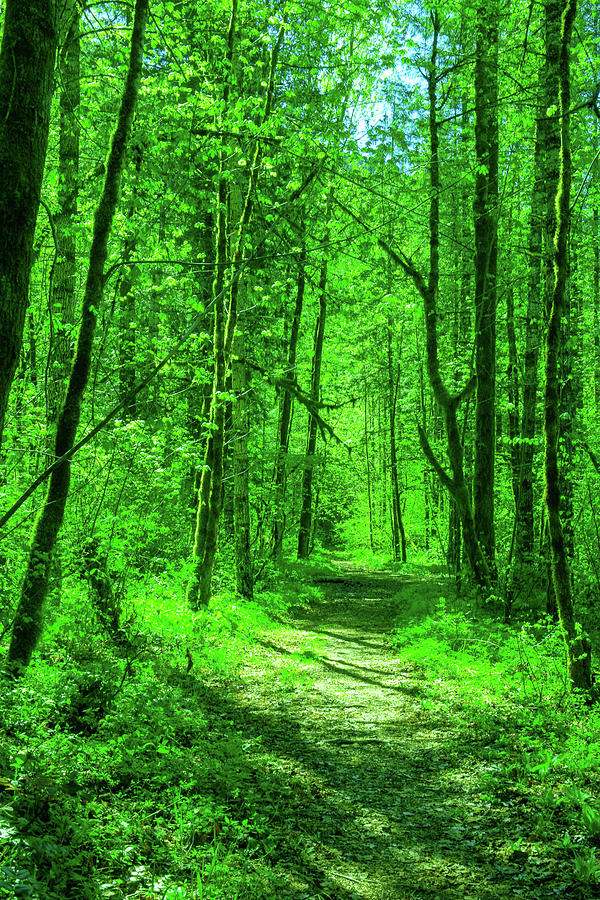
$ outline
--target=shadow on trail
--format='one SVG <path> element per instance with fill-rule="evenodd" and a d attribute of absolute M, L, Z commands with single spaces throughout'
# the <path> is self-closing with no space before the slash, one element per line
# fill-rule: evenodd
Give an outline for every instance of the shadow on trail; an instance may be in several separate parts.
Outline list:
<path fill-rule="evenodd" d="M 272 642 L 258 639 L 254 642 L 285 656 L 303 659 L 307 661 L 319 663 L 330 670 L 349 677 L 353 677 L 365 683 L 381 687 L 388 690 L 399 690 L 397 686 L 386 685 L 380 681 L 360 675 L 360 671 L 384 675 L 389 674 L 389 670 L 379 669 L 372 667 L 361 666 L 353 662 L 349 663 L 320 654 L 312 650 L 297 651 L 288 649 Z"/>
<path fill-rule="evenodd" d="M 512 896 L 521 885 L 503 865 L 499 850 L 514 838 L 511 816 L 494 814 L 490 801 L 478 796 L 486 791 L 476 767 L 485 767 L 486 755 L 478 758 L 447 713 L 427 714 L 413 695 L 427 693 L 426 685 L 415 685 L 414 675 L 402 671 L 400 661 L 387 672 L 365 666 L 368 650 L 385 653 L 384 645 L 344 637 L 336 632 L 320 632 L 357 645 L 360 662 L 347 667 L 330 661 L 331 645 L 322 654 L 290 650 L 266 639 L 258 642 L 265 650 L 288 657 L 308 657 L 328 673 L 317 670 L 318 687 L 302 685 L 280 688 L 253 677 L 225 695 L 221 685 L 202 684 L 190 679 L 189 686 L 219 736 L 225 723 L 232 732 L 221 740 L 238 747 L 226 771 L 240 773 L 237 783 L 224 779 L 219 791 L 228 790 L 235 816 L 252 819 L 259 811 L 273 840 L 271 851 L 259 853 L 252 861 L 255 870 L 275 873 L 278 880 L 277 899 L 325 898 L 332 900 L 421 900 L 435 896 L 440 900 L 491 900 Z M 363 628 L 368 635 L 391 613 L 371 599 L 343 604 L 334 600 L 327 614 L 335 628 Z M 552 875 L 536 886 L 528 880 L 525 896 L 537 900 L 559 893 L 564 897 L 582 896 Z M 298 625 L 306 630 L 307 641 L 318 631 L 304 613 Z M 396 685 L 365 675 L 365 670 L 400 680 Z M 534 819 L 535 810 L 519 808 L 520 821 Z M 322 621 L 322 604 L 314 614 L 317 626 Z M 518 868 L 523 871 L 531 864 L 521 860 Z M 353 719 L 352 709 L 366 710 Z"/>

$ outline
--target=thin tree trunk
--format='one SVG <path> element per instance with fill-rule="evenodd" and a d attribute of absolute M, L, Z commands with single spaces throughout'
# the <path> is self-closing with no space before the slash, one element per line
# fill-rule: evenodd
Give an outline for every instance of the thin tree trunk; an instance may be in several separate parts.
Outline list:
<path fill-rule="evenodd" d="M 252 600 L 254 583 L 252 558 L 251 553 L 249 457 L 248 447 L 250 420 L 249 415 L 248 380 L 246 366 L 244 362 L 245 345 L 243 332 L 237 331 L 233 341 L 232 356 L 232 389 L 235 397 L 232 410 L 233 428 L 233 502 L 237 591 L 248 600 Z"/>
<path fill-rule="evenodd" d="M 292 409 L 292 396 L 290 391 L 282 391 L 275 473 L 275 508 L 273 528 L 273 545 L 276 558 L 281 560 L 283 553 L 283 542 L 286 519 L 285 513 L 287 457 Z M 296 376 L 296 359 L 298 338 L 303 306 L 305 285 L 306 243 L 303 233 L 301 250 L 298 261 L 298 276 L 294 314 L 291 326 L 287 352 L 287 362 L 284 377 L 292 382 Z M 304 219 L 301 211 L 302 229 Z"/>
<path fill-rule="evenodd" d="M 33 262 L 33 244 L 50 124 L 50 109 L 54 85 L 54 68 L 57 45 L 57 16 L 55 0 L 6 0 L 0 57 L 0 348 L 0 441 L 1 445 L 10 390 L 17 366 L 22 343 L 27 306 L 30 275 Z"/>
<path fill-rule="evenodd" d="M 368 390 L 367 377 L 365 372 L 364 383 L 364 437 L 367 484 L 368 519 L 369 525 L 369 536 L 371 552 L 374 552 L 373 512 L 370 457 L 369 444 L 368 396 Z"/>
<path fill-rule="evenodd" d="M 104 273 L 109 238 L 118 201 L 121 174 L 141 79 L 143 39 L 149 0 L 136 0 L 129 64 L 116 127 L 111 139 L 102 193 L 96 210 L 77 346 L 66 395 L 57 426 L 55 458 L 60 458 L 73 447 L 80 418 L 82 401 L 89 375 L 97 318 L 103 297 Z M 55 545 L 63 519 L 70 486 L 71 461 L 67 458 L 51 474 L 43 507 L 35 523 L 23 586 L 14 622 L 8 657 L 8 669 L 17 675 L 28 665 L 42 631 L 43 604 L 48 590 L 49 576 Z"/>
<path fill-rule="evenodd" d="M 210 602 L 212 575 L 217 546 L 223 496 L 223 460 L 225 435 L 225 411 L 223 397 L 225 391 L 227 362 L 230 358 L 237 320 L 239 285 L 248 228 L 252 213 L 254 192 L 256 188 L 262 155 L 261 142 L 257 140 L 252 160 L 249 179 L 241 216 L 236 230 L 231 261 L 231 278 L 228 295 L 229 308 L 226 320 L 224 297 L 225 286 L 224 275 L 218 274 L 227 256 L 227 240 L 224 208 L 227 202 L 224 165 L 226 150 L 226 140 L 220 156 L 218 242 L 222 242 L 222 252 L 217 251 L 217 276 L 215 283 L 214 375 L 212 409 L 213 434 L 207 445 L 207 457 L 212 442 L 212 468 L 210 472 L 210 490 L 204 491 L 202 481 L 199 495 L 197 536 L 193 552 L 193 573 L 188 586 L 188 603 L 194 611 Z M 277 61 L 284 34 L 283 26 L 279 31 L 276 43 L 271 54 L 269 77 L 262 120 L 263 124 L 269 118 L 273 99 Z M 232 72 L 235 29 L 237 13 L 237 0 L 233 0 L 227 43 L 228 72 Z M 224 92 L 224 108 L 228 106 L 229 82 L 226 81 Z M 207 496 L 208 509 L 201 508 Z M 217 291 L 217 280 L 221 280 L 221 286 Z M 205 517 L 206 528 L 200 528 Z"/>
<path fill-rule="evenodd" d="M 515 517 L 515 543 L 505 602 L 505 617 L 508 622 L 515 596 L 535 577 L 534 544 L 534 480 L 533 463 L 535 451 L 539 348 L 541 336 L 541 320 L 540 283 L 542 272 L 542 242 L 545 213 L 544 154 L 546 120 L 543 91 L 543 69 L 539 75 L 539 84 L 534 159 L 533 185 L 529 220 L 527 302 L 525 330 L 525 349 L 523 361 L 523 391 L 521 425 L 518 459 L 518 479 Z"/>
<path fill-rule="evenodd" d="M 329 221 L 331 216 L 333 190 L 330 190 L 327 204 L 326 217 L 327 225 L 323 236 L 324 256 L 321 265 L 319 288 L 319 311 L 316 322 L 314 339 L 310 396 L 312 400 L 318 403 L 320 399 L 320 390 L 321 370 L 327 308 L 327 282 L 330 229 Z M 302 483 L 302 503 L 300 517 L 298 541 L 298 559 L 308 558 L 310 552 L 313 516 L 313 479 L 317 438 L 317 421 L 309 412 L 305 462 Z"/>
<path fill-rule="evenodd" d="M 64 398 L 68 374 L 72 358 L 72 332 L 75 315 L 77 268 L 75 227 L 78 207 L 79 182 L 80 96 L 80 40 L 79 12 L 75 11 L 65 41 L 60 60 L 61 90 L 60 96 L 58 212 L 54 220 L 55 227 L 56 255 L 50 279 L 51 287 L 50 303 L 51 309 L 51 339 L 47 362 L 47 414 L 48 438 L 52 442 L 54 438 L 54 430 Z M 53 328 L 56 315 L 60 323 Z"/>
<path fill-rule="evenodd" d="M 487 591 L 491 590 L 491 580 L 487 559 L 479 544 L 476 532 L 470 494 L 464 475 L 463 460 L 463 448 L 457 418 L 457 409 L 460 403 L 475 388 L 472 379 L 460 393 L 453 395 L 449 392 L 442 379 L 439 360 L 437 330 L 437 299 L 439 287 L 439 199 L 440 187 L 439 164 L 439 142 L 437 116 L 437 48 L 440 28 L 438 11 L 434 10 L 431 15 L 434 31 L 431 59 L 428 74 L 430 151 L 430 255 L 429 276 L 427 282 L 405 254 L 396 254 L 380 239 L 380 244 L 412 279 L 422 298 L 424 307 L 426 336 L 426 359 L 429 382 L 437 405 L 443 417 L 447 440 L 447 452 L 452 474 L 448 475 L 435 457 L 424 430 L 419 427 L 421 445 L 426 457 L 455 501 L 462 525 L 464 547 L 476 583 Z"/>
<path fill-rule="evenodd" d="M 595 410 L 594 419 L 597 423 L 600 416 L 600 317 L 599 313 L 600 305 L 600 253 L 598 221 L 599 217 L 598 206 L 595 205 L 593 211 L 593 336 L 594 357 L 593 355 L 594 389 Z"/>
<path fill-rule="evenodd" d="M 477 378 L 476 394 L 473 493 L 475 526 L 478 538 L 485 552 L 491 572 L 495 574 L 494 482 L 495 466 L 495 409 L 497 234 L 498 174 L 498 25 L 499 13 L 496 0 L 489 2 L 480 1 L 477 8 L 477 41 L 475 71 L 475 139 L 477 163 L 475 182 L 474 217 L 475 245 L 475 367 Z"/>
<path fill-rule="evenodd" d="M 400 559 L 406 563 L 406 539 L 401 507 L 399 483 L 396 438 L 397 385 L 394 380 L 393 373 L 392 328 L 391 316 L 388 316 L 387 331 L 388 373 L 389 426 L 390 430 L 390 462 L 392 485 L 392 530 L 394 541 L 394 561 Z"/>
<path fill-rule="evenodd" d="M 520 461 L 519 442 L 519 371 L 514 316 L 514 297 L 512 285 L 509 285 L 506 290 L 506 321 L 509 357 L 507 372 L 508 392 L 508 409 L 509 431 L 511 474 L 513 493 L 516 508 L 518 502 Z"/>
<path fill-rule="evenodd" d="M 554 285 L 546 335 L 545 348 L 544 434 L 545 440 L 544 468 L 545 476 L 545 499 L 551 551 L 552 576 L 557 607 L 567 646 L 569 679 L 573 688 L 591 690 L 591 645 L 587 637 L 580 634 L 575 621 L 571 589 L 571 577 L 568 557 L 560 515 L 560 497 L 558 460 L 559 420 L 559 381 L 558 364 L 561 345 L 561 321 L 564 310 L 568 275 L 568 239 L 570 223 L 570 194 L 572 175 L 572 166 L 570 146 L 570 40 L 576 12 L 576 0 L 567 0 L 561 11 L 560 0 L 555 0 L 558 13 L 562 12 L 558 59 L 559 82 L 558 105 L 560 120 L 560 175 L 556 200 L 557 216 L 554 263 Z"/>

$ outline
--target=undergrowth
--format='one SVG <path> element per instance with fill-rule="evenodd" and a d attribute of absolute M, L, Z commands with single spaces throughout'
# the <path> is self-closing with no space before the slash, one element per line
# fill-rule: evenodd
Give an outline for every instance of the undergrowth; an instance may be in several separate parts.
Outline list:
<path fill-rule="evenodd" d="M 150 576 L 132 585 L 126 606 L 132 645 L 125 651 L 114 646 L 100 631 L 82 584 L 72 583 L 59 608 L 51 609 L 41 650 L 21 681 L 4 683 L 0 704 L 0 897 L 44 900 L 120 900 L 124 898 L 179 900 L 276 896 L 265 861 L 271 851 L 268 824 L 261 808 L 264 791 L 260 773 L 248 762 L 246 736 L 227 714 L 226 695 L 241 663 L 255 652 L 255 635 L 268 631 L 289 607 L 314 601 L 316 589 L 301 581 L 298 571 L 279 579 L 277 590 L 266 580 L 254 603 L 243 602 L 224 588 L 207 610 L 193 617 L 185 605 L 184 575 Z"/>
<path fill-rule="evenodd" d="M 523 853 L 540 842 L 557 842 L 558 855 L 565 854 L 571 859 L 574 878 L 584 886 L 600 885 L 600 779 L 600 704 L 588 705 L 586 697 L 571 694 L 567 686 L 565 647 L 560 627 L 549 618 L 507 626 L 480 609 L 474 614 L 465 602 L 450 596 L 440 597 L 433 610 L 412 605 L 409 613 L 399 608 L 397 624 L 390 638 L 395 652 L 423 671 L 423 678 L 428 687 L 424 704 L 442 703 L 457 730 L 456 744 L 465 748 L 475 745 L 479 748 L 473 772 L 480 779 L 481 797 L 500 810 L 510 804 L 530 804 L 532 814 L 527 833 L 515 834 L 515 846 Z"/>

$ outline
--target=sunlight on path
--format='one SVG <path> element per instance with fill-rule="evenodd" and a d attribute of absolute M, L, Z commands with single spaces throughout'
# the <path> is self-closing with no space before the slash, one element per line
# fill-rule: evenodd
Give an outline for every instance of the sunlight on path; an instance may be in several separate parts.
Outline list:
<path fill-rule="evenodd" d="M 318 578 L 326 599 L 297 617 L 292 626 L 265 637 L 256 659 L 243 672 L 244 685 L 234 700 L 242 706 L 257 768 L 278 783 L 286 798 L 284 809 L 266 805 L 278 822 L 277 843 L 269 862 L 280 880 L 277 897 L 388 900 L 415 900 L 432 897 L 472 900 L 516 896 L 514 872 L 503 872 L 488 848 L 504 839 L 473 772 L 485 762 L 472 756 L 473 749 L 458 744 L 451 707 L 430 690 L 423 673 L 391 655 L 384 637 L 392 628 L 396 608 L 391 598 L 398 593 L 401 606 L 420 592 L 423 604 L 439 597 L 444 585 L 430 574 L 428 579 L 361 571 L 345 566 L 337 577 Z M 540 886 L 539 894 L 528 887 L 520 896 L 547 898 L 556 894 Z M 274 669 L 279 672 L 281 688 L 263 675 Z M 482 829 L 486 832 L 488 849 L 480 843 Z"/>

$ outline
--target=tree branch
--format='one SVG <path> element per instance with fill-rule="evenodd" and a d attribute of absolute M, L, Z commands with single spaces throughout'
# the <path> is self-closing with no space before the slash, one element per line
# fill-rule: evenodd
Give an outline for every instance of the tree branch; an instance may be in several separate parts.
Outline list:
<path fill-rule="evenodd" d="M 420 424 L 417 424 L 418 431 L 421 447 L 425 456 L 447 490 L 453 495 L 455 486 L 453 479 L 447 473 L 437 459 L 432 449 L 426 434 Z"/>

